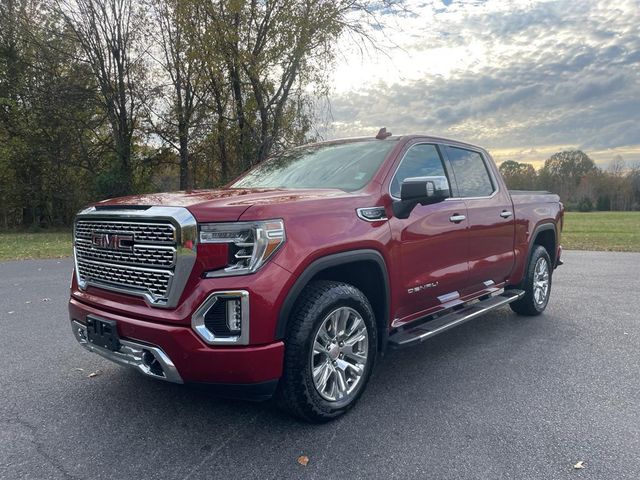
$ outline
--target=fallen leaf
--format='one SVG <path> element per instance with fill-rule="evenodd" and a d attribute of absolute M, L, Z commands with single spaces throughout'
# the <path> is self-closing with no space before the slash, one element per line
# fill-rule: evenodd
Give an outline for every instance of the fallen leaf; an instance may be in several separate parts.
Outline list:
<path fill-rule="evenodd" d="M 30 301 L 26 301 L 25 304 L 29 304 L 32 302 Z"/>
<path fill-rule="evenodd" d="M 16 312 L 14 311 L 9 311 L 8 314 L 13 314 Z"/>
<path fill-rule="evenodd" d="M 75 368 L 72 370 L 77 371 L 83 372 L 85 370 L 82 368 Z"/>
<path fill-rule="evenodd" d="M 96 370 L 96 371 L 89 374 L 88 377 L 89 378 L 93 378 L 101 374 L 102 373 L 101 370 Z"/>
<path fill-rule="evenodd" d="M 583 469 L 585 468 L 584 463 L 583 461 L 579 461 L 572 467 L 575 469 Z"/>
<path fill-rule="evenodd" d="M 306 467 L 309 462 L 309 457 L 305 456 L 306 455 L 302 455 L 297 458 L 297 462 L 301 465 Z"/>

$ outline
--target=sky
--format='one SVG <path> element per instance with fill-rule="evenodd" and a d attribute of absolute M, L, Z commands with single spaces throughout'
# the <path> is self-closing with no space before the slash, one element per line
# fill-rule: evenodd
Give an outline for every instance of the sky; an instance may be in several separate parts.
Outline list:
<path fill-rule="evenodd" d="M 640 0 L 481 1 L 453 0 L 407 0 L 405 13 L 380 14 L 381 26 L 373 30 L 374 42 L 382 51 L 369 48 L 365 52 L 346 36 L 338 46 L 337 62 L 331 77 L 330 110 L 325 138 L 374 135 L 383 126 L 395 134 L 418 133 L 448 137 L 480 145 L 488 149 L 498 163 L 507 160 L 526 161 L 538 167 L 556 151 L 581 148 L 601 167 L 606 167 L 614 156 L 621 155 L 628 165 L 640 164 Z"/>

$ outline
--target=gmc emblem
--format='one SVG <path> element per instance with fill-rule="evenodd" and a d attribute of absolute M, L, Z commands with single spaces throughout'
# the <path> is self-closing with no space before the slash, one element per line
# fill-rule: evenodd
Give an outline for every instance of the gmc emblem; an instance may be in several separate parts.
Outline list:
<path fill-rule="evenodd" d="M 111 250 L 132 252 L 134 243 L 134 234 L 104 233 L 98 233 L 92 232 L 92 246 L 97 248 Z"/>

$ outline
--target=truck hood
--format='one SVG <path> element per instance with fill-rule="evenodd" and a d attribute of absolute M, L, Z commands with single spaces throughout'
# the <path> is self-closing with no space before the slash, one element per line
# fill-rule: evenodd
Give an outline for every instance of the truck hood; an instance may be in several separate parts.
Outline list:
<path fill-rule="evenodd" d="M 331 189 L 241 189 L 226 188 L 222 189 L 200 190 L 185 192 L 158 193 L 130 196 L 106 200 L 96 203 L 96 207 L 116 208 L 123 206 L 170 206 L 187 207 L 198 221 L 237 221 L 248 208 L 254 205 L 274 205 L 307 200 L 315 200 L 325 198 L 343 197 L 352 195 L 341 190 Z"/>

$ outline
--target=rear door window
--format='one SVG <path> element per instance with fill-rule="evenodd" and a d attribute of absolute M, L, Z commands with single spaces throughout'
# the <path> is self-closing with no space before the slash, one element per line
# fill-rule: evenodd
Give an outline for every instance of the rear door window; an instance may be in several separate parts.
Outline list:
<path fill-rule="evenodd" d="M 456 147 L 447 147 L 447 155 L 456 180 L 460 197 L 483 197 L 490 196 L 495 190 L 495 188 L 485 162 L 481 154 L 477 152 Z"/>

